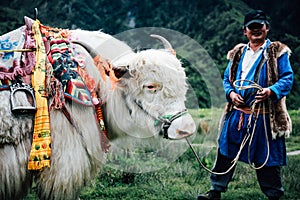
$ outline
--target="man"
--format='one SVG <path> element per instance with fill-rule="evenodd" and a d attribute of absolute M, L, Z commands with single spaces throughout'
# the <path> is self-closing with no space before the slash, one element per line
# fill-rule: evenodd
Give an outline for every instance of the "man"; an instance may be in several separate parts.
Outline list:
<path fill-rule="evenodd" d="M 290 49 L 285 45 L 279 42 L 272 42 L 266 38 L 269 30 L 269 23 L 264 12 L 260 10 L 253 10 L 245 15 L 243 28 L 244 34 L 249 40 L 248 44 L 237 44 L 228 54 L 229 62 L 227 68 L 224 73 L 224 78 L 223 83 L 227 101 L 228 101 L 225 111 L 224 119 L 221 124 L 217 158 L 210 177 L 211 185 L 210 191 L 207 194 L 198 196 L 198 200 L 213 199 L 221 199 L 221 192 L 225 192 L 234 172 L 236 160 L 242 161 L 250 164 L 256 171 L 258 182 L 263 193 L 271 200 L 279 199 L 284 193 L 281 178 L 281 166 L 286 165 L 286 156 L 285 137 L 289 136 L 291 129 L 291 121 L 286 109 L 285 100 L 285 96 L 291 91 L 293 80 L 293 72 L 289 60 Z"/>

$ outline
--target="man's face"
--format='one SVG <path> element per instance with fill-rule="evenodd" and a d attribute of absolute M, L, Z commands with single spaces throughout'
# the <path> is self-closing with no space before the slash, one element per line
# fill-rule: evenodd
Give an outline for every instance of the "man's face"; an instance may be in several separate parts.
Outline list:
<path fill-rule="evenodd" d="M 263 43 L 266 38 L 267 34 L 269 30 L 266 24 L 265 23 L 263 24 L 257 23 L 253 23 L 244 28 L 244 35 L 248 38 L 251 43 Z"/>

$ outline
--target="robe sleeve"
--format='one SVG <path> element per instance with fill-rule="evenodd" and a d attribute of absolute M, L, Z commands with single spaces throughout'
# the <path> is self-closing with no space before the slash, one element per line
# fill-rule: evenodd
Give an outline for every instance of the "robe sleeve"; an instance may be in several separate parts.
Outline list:
<path fill-rule="evenodd" d="M 234 91 L 235 90 L 233 86 L 230 82 L 229 77 L 230 71 L 231 61 L 229 61 L 229 62 L 226 69 L 224 73 L 223 85 L 225 93 L 226 96 L 225 96 L 228 102 L 231 102 L 231 99 L 229 97 L 230 92 Z"/>
<path fill-rule="evenodd" d="M 279 100 L 288 94 L 292 88 L 293 82 L 293 73 L 294 75 L 289 59 L 287 52 L 277 59 L 278 73 L 278 81 L 274 84 L 268 87 L 276 94 L 276 98 L 273 100 Z"/>

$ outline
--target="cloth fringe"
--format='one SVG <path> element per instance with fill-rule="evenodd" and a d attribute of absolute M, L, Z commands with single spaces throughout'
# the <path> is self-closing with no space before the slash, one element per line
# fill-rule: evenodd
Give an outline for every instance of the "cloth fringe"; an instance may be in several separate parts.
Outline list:
<path fill-rule="evenodd" d="M 70 40 L 69 35 L 70 35 L 70 31 L 62 29 L 57 29 L 45 26 L 41 26 L 41 32 L 46 36 L 45 40 L 49 43 L 48 59 L 52 65 L 53 69 L 53 74 L 55 78 L 59 80 L 62 84 L 65 99 L 68 99 L 87 106 L 93 106 L 91 100 L 88 86 L 89 87 L 94 87 L 95 83 L 90 78 L 91 82 L 84 82 L 82 77 L 79 71 L 81 69 L 79 63 L 76 58 L 70 44 Z"/>

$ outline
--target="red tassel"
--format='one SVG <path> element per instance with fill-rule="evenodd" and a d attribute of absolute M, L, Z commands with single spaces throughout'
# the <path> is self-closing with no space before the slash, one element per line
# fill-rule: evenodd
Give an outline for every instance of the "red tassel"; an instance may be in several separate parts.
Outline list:
<path fill-rule="evenodd" d="M 242 112 L 241 111 L 238 125 L 238 131 L 240 131 L 243 126 L 244 122 L 244 113 Z"/>
<path fill-rule="evenodd" d="M 100 99 L 96 99 L 99 101 L 95 104 L 94 103 L 95 107 L 96 117 L 99 124 L 101 135 L 100 133 L 101 146 L 102 150 L 106 153 L 108 152 L 110 145 L 109 146 L 109 141 L 107 137 L 107 131 L 105 127 L 103 113 L 102 114 L 101 104 L 101 100 Z"/>

